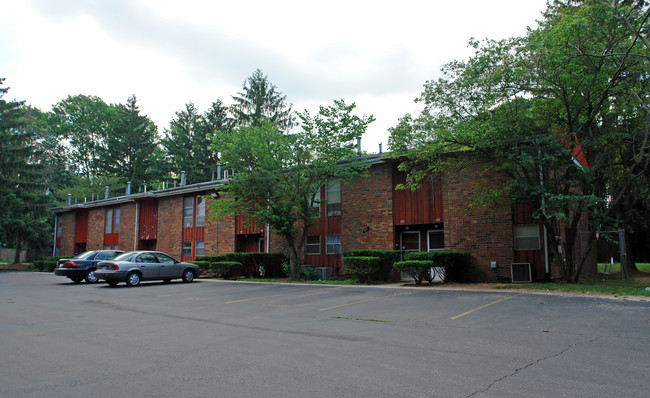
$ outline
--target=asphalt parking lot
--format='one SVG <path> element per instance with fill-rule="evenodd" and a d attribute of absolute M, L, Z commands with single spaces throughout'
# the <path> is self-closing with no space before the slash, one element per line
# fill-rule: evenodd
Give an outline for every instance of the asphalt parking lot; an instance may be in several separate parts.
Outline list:
<path fill-rule="evenodd" d="M 650 367 L 650 303 L 575 296 L 538 295 L 504 291 L 454 291 L 426 288 L 403 288 L 226 282 L 202 279 L 192 283 L 145 283 L 137 287 L 78 284 L 49 273 L 0 273 L 0 397 L 481 397 L 622 397 L 647 396 L 650 386 L 648 371 Z"/>

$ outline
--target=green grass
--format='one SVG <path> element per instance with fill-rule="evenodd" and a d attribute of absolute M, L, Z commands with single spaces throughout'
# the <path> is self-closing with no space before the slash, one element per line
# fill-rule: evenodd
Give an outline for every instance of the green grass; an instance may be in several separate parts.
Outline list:
<path fill-rule="evenodd" d="M 592 279 L 584 279 L 577 284 L 559 283 L 542 283 L 520 284 L 512 284 L 495 286 L 499 289 L 528 289 L 548 291 L 560 291 L 589 293 L 610 294 L 624 296 L 650 296 L 650 291 L 645 290 L 646 287 L 650 287 L 650 282 L 646 282 L 631 280 L 614 280 Z"/>
<path fill-rule="evenodd" d="M 613 265 L 609 263 L 598 263 L 598 272 L 619 273 L 620 271 L 620 263 L 614 263 Z M 637 263 L 636 265 L 639 271 L 643 272 L 650 273 L 650 263 Z"/>

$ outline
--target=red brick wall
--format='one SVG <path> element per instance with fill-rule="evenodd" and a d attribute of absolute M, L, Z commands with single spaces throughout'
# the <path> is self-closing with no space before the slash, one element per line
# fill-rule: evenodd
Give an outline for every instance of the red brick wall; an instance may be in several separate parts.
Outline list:
<path fill-rule="evenodd" d="M 510 277 L 510 265 L 514 260 L 514 242 L 512 222 L 512 211 L 510 205 L 505 203 L 501 206 L 470 206 L 473 191 L 476 187 L 473 183 L 479 182 L 492 186 L 502 185 L 507 181 L 505 176 L 494 175 L 482 176 L 478 172 L 467 170 L 464 175 L 445 178 L 443 184 L 443 207 L 445 214 L 444 237 L 446 250 L 471 252 L 473 262 L 486 272 L 487 280 L 495 280 L 497 273 L 503 276 Z M 496 272 L 491 270 L 490 261 L 496 261 L 498 267 Z"/>
<path fill-rule="evenodd" d="M 159 199 L 158 218 L 158 227 L 157 250 L 164 252 L 174 257 L 181 258 L 182 240 L 182 224 L 183 196 L 179 196 L 165 197 Z"/>
<path fill-rule="evenodd" d="M 72 212 L 63 213 L 59 215 L 59 221 L 61 224 L 61 245 L 58 254 L 62 256 L 72 256 L 74 253 L 74 241 L 75 227 L 76 219 L 75 212 L 71 211 Z"/>
<path fill-rule="evenodd" d="M 137 246 L 135 239 L 136 213 L 136 204 L 132 202 L 128 203 L 124 203 L 120 205 L 119 243 L 119 249 L 125 251 L 136 250 Z"/>
<path fill-rule="evenodd" d="M 98 208 L 91 208 L 88 212 L 88 238 L 86 248 L 88 250 L 103 250 L 105 221 L 105 207 L 100 207 Z"/>
<path fill-rule="evenodd" d="M 394 242 L 393 214 L 392 205 L 392 166 L 388 164 L 379 164 L 371 167 L 368 173 L 370 177 L 360 177 L 356 178 L 353 185 L 342 184 L 341 190 L 342 210 L 342 251 L 365 249 L 375 249 L 392 250 Z M 362 231 L 368 227 L 367 233 Z"/>
<path fill-rule="evenodd" d="M 221 219 L 216 220 L 217 254 L 221 254 L 233 252 L 235 251 L 235 216 L 229 216 Z"/>

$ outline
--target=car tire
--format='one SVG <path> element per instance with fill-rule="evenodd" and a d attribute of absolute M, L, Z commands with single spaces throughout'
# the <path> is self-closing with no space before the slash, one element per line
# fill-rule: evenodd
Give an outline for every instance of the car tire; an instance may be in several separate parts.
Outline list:
<path fill-rule="evenodd" d="M 136 286 L 140 284 L 141 278 L 140 274 L 134 271 L 127 274 L 126 281 L 127 286 Z"/>
<path fill-rule="evenodd" d="M 98 282 L 98 279 L 94 273 L 94 270 L 89 270 L 86 275 L 85 277 L 85 281 L 88 283 L 94 283 Z"/>
<path fill-rule="evenodd" d="M 69 278 L 76 284 L 77 284 L 81 282 L 85 278 L 81 277 L 72 277 L 74 278 Z"/>
<path fill-rule="evenodd" d="M 182 281 L 186 283 L 192 282 L 194 279 L 194 271 L 190 269 L 185 269 L 187 270 L 183 271 L 182 277 Z"/>

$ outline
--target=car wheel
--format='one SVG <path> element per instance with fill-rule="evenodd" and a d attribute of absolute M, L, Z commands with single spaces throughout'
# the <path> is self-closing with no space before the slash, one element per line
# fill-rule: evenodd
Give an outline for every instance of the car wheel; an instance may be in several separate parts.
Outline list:
<path fill-rule="evenodd" d="M 89 270 L 86 275 L 85 280 L 88 283 L 94 283 L 98 282 L 98 279 L 94 273 L 94 271 L 93 270 Z"/>
<path fill-rule="evenodd" d="M 108 282 L 107 282 L 109 286 L 113 287 L 117 286 L 118 282 L 116 281 L 110 281 Z"/>
<path fill-rule="evenodd" d="M 129 286 L 136 286 L 140 283 L 141 279 L 140 274 L 137 272 L 132 272 L 127 275 L 126 280 L 126 284 Z"/>
<path fill-rule="evenodd" d="M 183 273 L 182 278 L 183 282 L 187 282 L 185 283 L 192 282 L 194 279 L 194 274 L 193 270 L 190 269 L 186 269 Z"/>
<path fill-rule="evenodd" d="M 81 277 L 72 277 L 74 278 L 69 278 L 75 283 L 79 283 L 85 278 Z"/>

